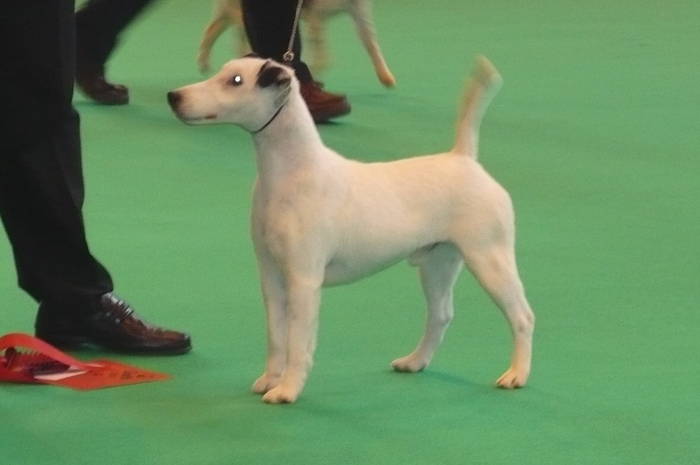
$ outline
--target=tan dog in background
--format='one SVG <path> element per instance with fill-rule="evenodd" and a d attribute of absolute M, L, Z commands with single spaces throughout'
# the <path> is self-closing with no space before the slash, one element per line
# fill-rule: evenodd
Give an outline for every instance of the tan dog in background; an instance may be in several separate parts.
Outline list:
<path fill-rule="evenodd" d="M 302 16 L 308 27 L 307 36 L 310 44 L 311 56 L 310 66 L 315 73 L 320 73 L 327 69 L 329 62 L 324 28 L 325 22 L 330 16 L 340 12 L 348 12 L 354 20 L 358 34 L 370 57 L 380 82 L 387 87 L 393 87 L 396 81 L 386 63 L 378 44 L 372 18 L 370 0 L 306 0 L 303 5 Z M 213 45 L 224 30 L 231 24 L 235 27 L 238 37 L 238 52 L 241 56 L 246 54 L 249 50 L 243 22 L 240 0 L 215 0 L 213 18 L 206 28 L 200 45 L 197 61 L 199 68 L 203 73 L 210 69 L 210 54 Z"/>

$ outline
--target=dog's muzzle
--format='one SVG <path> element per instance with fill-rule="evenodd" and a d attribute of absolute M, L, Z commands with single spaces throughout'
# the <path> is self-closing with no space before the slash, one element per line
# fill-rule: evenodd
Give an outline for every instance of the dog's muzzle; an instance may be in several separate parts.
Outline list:
<path fill-rule="evenodd" d="M 170 106 L 177 117 L 182 121 L 188 124 L 200 121 L 207 120 L 213 120 L 217 118 L 217 114 L 208 114 L 204 116 L 200 117 L 191 117 L 184 114 L 180 108 L 183 100 L 183 96 L 181 92 L 177 91 L 171 91 L 167 93 L 167 99 Z"/>

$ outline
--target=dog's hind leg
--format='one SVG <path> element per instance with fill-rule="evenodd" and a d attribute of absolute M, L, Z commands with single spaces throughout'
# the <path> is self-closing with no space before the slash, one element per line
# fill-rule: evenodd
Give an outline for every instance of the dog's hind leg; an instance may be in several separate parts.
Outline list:
<path fill-rule="evenodd" d="M 453 317 L 453 287 L 463 265 L 463 258 L 459 250 L 452 243 L 440 243 L 431 250 L 424 252 L 418 260 L 420 278 L 427 304 L 427 312 L 425 333 L 415 350 L 411 354 L 393 361 L 392 366 L 396 371 L 407 372 L 416 372 L 425 368 L 430 362 L 445 333 Z"/>
<path fill-rule="evenodd" d="M 511 326 L 514 347 L 510 367 L 496 382 L 497 386 L 504 388 L 515 388 L 524 386 L 529 376 L 531 364 L 532 340 L 534 329 L 534 315 L 525 296 L 524 289 L 518 274 L 512 241 L 499 241 L 484 247 L 461 248 L 468 268 L 502 311 Z"/>
<path fill-rule="evenodd" d="M 384 57 L 377 42 L 375 29 L 373 24 L 371 8 L 368 0 L 356 0 L 351 2 L 350 13 L 355 23 L 358 34 L 366 49 L 371 59 L 377 75 L 381 83 L 387 87 L 392 87 L 396 84 L 396 80 L 385 61 Z"/>
<path fill-rule="evenodd" d="M 237 50 L 238 56 L 244 56 L 252 51 L 248 42 L 243 15 L 239 0 L 226 0 L 225 11 L 230 25 L 232 25 L 235 30 L 233 48 Z"/>
<path fill-rule="evenodd" d="M 229 21 L 226 15 L 222 12 L 216 12 L 216 15 L 206 28 L 198 51 L 197 62 L 200 72 L 207 72 L 210 68 L 210 56 L 213 45 L 220 35 L 229 26 Z"/>

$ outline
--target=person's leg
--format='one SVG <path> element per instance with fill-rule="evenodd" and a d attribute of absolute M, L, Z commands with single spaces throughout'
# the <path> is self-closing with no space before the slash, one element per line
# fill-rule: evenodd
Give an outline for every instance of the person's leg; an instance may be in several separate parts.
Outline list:
<path fill-rule="evenodd" d="M 119 34 L 154 0 L 88 0 L 76 13 L 76 29 L 78 45 L 78 61 L 99 65 L 105 64 L 116 46 Z"/>
<path fill-rule="evenodd" d="M 128 104 L 128 90 L 125 86 L 108 82 L 105 77 L 105 66 L 110 56 L 118 43 L 119 35 L 153 0 L 89 0 L 80 8 L 76 14 L 77 48 L 77 83 L 82 92 L 95 101 L 106 104 Z"/>
<path fill-rule="evenodd" d="M 293 24 L 297 6 L 297 0 L 271 0 L 263 2 L 256 0 L 242 0 L 243 17 L 247 33 L 252 50 L 257 54 L 266 58 L 271 58 L 279 62 L 283 62 L 283 55 L 287 50 L 291 36 Z M 300 82 L 309 82 L 313 80 L 310 72 L 305 63 L 301 61 L 301 43 L 298 26 L 292 50 L 295 56 L 292 65 Z"/>
<path fill-rule="evenodd" d="M 8 56 L 2 88 L 5 112 L 12 118 L 3 141 L 9 147 L 0 154 L 0 215 L 13 247 L 20 286 L 38 301 L 97 296 L 113 290 L 109 274 L 91 255 L 86 242 L 81 210 L 84 196 L 81 163 L 79 117 L 72 107 L 74 53 L 73 48 L 72 1 L 34 2 L 35 6 L 15 7 L 0 28 L 13 40 L 2 40 L 3 55 Z"/>
<path fill-rule="evenodd" d="M 20 286 L 38 301 L 60 300 L 101 295 L 112 290 L 112 283 L 109 274 L 92 256 L 86 243 L 81 208 L 83 200 L 83 191 L 77 114 L 72 114 L 55 133 L 36 135 L 36 140 L 23 148 L 3 156 L 0 162 L 0 211 L 4 225 L 13 247 Z"/>
<path fill-rule="evenodd" d="M 40 303 L 36 324 L 36 334 L 51 343 L 62 346 L 90 343 L 121 351 L 159 353 L 182 353 L 191 349 L 188 335 L 154 327 L 141 321 L 130 306 L 112 294 L 112 281 L 106 269 L 95 260 L 88 249 L 81 210 L 84 196 L 81 162 L 79 118 L 72 106 L 75 49 L 74 0 L 28 0 L 12 3 L 0 11 L 0 50 L 6 62 L 0 72 L 0 98 L 6 118 L 0 126 L 0 215 L 13 249 L 20 286 Z"/>
<path fill-rule="evenodd" d="M 252 0 L 241 0 L 246 30 L 253 52 L 265 58 L 271 58 L 277 61 L 282 62 L 290 40 L 298 0 L 270 0 L 266 1 Z M 295 56 L 291 64 L 301 84 L 301 93 L 315 121 L 320 122 L 349 113 L 351 108 L 345 96 L 327 92 L 314 80 L 308 67 L 301 59 L 301 40 L 298 27 L 292 50 Z"/>

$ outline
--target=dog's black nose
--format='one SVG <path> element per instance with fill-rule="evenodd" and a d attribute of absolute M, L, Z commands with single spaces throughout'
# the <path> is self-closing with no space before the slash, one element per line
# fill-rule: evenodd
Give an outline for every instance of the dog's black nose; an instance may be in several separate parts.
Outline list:
<path fill-rule="evenodd" d="M 171 107 L 175 108 L 178 104 L 181 101 L 182 97 L 180 93 L 176 91 L 171 91 L 167 93 L 167 98 L 169 103 Z"/>

